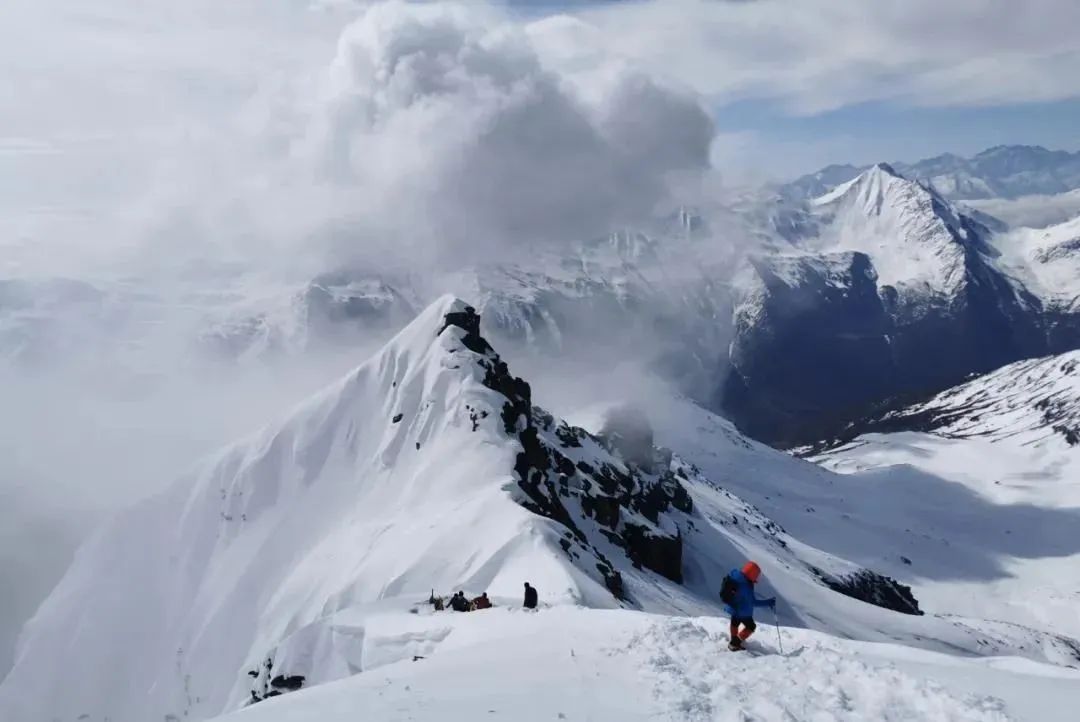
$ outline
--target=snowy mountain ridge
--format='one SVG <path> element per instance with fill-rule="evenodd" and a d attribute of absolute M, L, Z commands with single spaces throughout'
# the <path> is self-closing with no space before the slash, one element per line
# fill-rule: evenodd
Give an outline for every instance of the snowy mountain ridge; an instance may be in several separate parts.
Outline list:
<path fill-rule="evenodd" d="M 825 550 L 800 542 L 759 511 L 671 452 L 656 448 L 649 428 L 622 414 L 597 436 L 568 425 L 532 405 L 528 384 L 513 375 L 479 332 L 479 316 L 462 302 L 446 297 L 427 309 L 371 360 L 279 422 L 220 453 L 157 496 L 120 515 L 81 549 L 73 567 L 25 630 L 14 668 L 0 687 L 0 718 L 17 722 L 47 719 L 134 722 L 147 719 L 203 719 L 298 687 L 305 688 L 433 652 L 445 625 L 416 637 L 398 619 L 388 628 L 365 620 L 392 617 L 438 590 L 486 591 L 503 607 L 518 597 L 523 579 L 541 588 L 544 604 L 608 608 L 625 607 L 679 615 L 717 614 L 719 581 L 729 568 L 751 555 L 769 569 L 768 582 L 781 598 L 780 614 L 787 622 L 867 640 L 898 641 L 939 650 L 1011 654 L 1061 663 L 1078 657 L 1080 646 L 1068 638 L 1026 627 L 923 614 L 908 587 Z M 748 442 L 732 430 L 731 442 L 762 461 L 783 455 Z M 108 660 L 108 664 L 57 664 L 57 659 Z M 783 457 L 807 475 L 811 466 Z"/>

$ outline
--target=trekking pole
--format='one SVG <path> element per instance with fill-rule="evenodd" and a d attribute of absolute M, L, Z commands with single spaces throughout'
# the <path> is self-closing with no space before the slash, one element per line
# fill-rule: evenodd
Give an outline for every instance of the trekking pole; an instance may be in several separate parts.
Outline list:
<path fill-rule="evenodd" d="M 774 625 L 776 629 L 778 640 L 778 647 L 780 655 L 783 656 L 783 652 L 781 634 L 778 622 L 778 617 L 774 606 L 772 609 L 774 617 Z"/>

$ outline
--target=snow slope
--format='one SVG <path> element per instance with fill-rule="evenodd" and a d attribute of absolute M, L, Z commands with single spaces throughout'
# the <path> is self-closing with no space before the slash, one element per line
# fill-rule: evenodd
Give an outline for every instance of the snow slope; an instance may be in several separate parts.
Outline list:
<path fill-rule="evenodd" d="M 485 719 L 544 720 L 819 720 L 1051 721 L 1068 720 L 1080 695 L 1080 672 L 1008 659 L 964 659 L 890 645 L 854 643 L 803 630 L 783 630 L 785 656 L 777 655 L 775 630 L 764 628 L 752 646 L 766 653 L 727 654 L 725 620 L 713 618 L 672 618 L 622 610 L 601 611 L 562 606 L 532 614 L 516 610 L 497 609 L 470 615 L 392 612 L 366 618 L 365 634 L 375 633 L 396 652 L 381 665 L 348 679 L 266 702 L 221 719 L 231 722 L 346 722 L 362 717 L 383 720 L 462 720 Z"/>
<path fill-rule="evenodd" d="M 1080 507 L 1072 470 L 1076 454 L 1059 435 L 1051 443 L 1060 445 L 1061 455 L 1046 455 L 1030 448 L 1031 436 L 1011 447 L 1028 455 L 986 453 L 1002 447 L 965 440 L 953 442 L 952 469 L 935 467 L 936 450 L 950 442 L 934 436 L 921 446 L 904 446 L 904 435 L 892 435 L 888 445 L 876 447 L 860 439 L 862 455 L 842 449 L 811 462 L 775 451 L 744 437 L 727 421 L 676 395 L 653 395 L 649 408 L 659 443 L 674 446 L 706 476 L 777 523 L 796 541 L 898 579 L 911 587 L 927 618 L 874 619 L 881 633 L 873 635 L 865 618 L 859 629 L 841 629 L 842 619 L 804 620 L 800 624 L 853 637 L 955 651 L 975 641 L 970 649 L 992 654 L 1016 654 L 1076 665 L 1080 622 L 1075 610 L 1080 581 L 1077 577 L 1080 542 L 1074 532 L 1080 522 Z M 1002 459 L 1009 459 L 1011 482 L 994 483 Z M 893 450 L 894 456 L 866 461 L 873 449 Z M 805 602 L 805 615 L 821 614 L 825 604 Z M 573 418 L 577 423 L 592 423 L 597 411 Z M 1029 493 L 1017 494 L 1017 483 L 1026 477 Z M 844 609 L 843 617 L 863 615 L 863 609 Z M 1046 471 L 1052 472 L 1045 487 L 1038 484 Z M 909 623 L 904 631 L 896 626 L 901 620 Z M 1048 651 L 1061 648 L 1062 657 Z M 946 643 L 929 643 L 930 636 Z"/>
<path fill-rule="evenodd" d="M 982 438 L 995 442 L 1006 442 L 1009 446 L 1029 449 L 1042 455 L 1044 462 L 1051 454 L 1071 462 L 1074 449 L 1080 442 L 1080 350 L 1053 356 L 1017 362 L 937 395 L 930 400 L 884 416 L 882 424 L 893 424 L 929 431 L 948 438 Z"/>
<path fill-rule="evenodd" d="M 950 490 L 952 523 L 947 538 L 951 555 L 941 558 L 955 565 L 964 539 L 980 540 L 985 550 L 994 550 L 994 566 L 981 572 L 944 574 L 923 567 L 925 561 L 905 551 L 913 561 L 911 585 L 930 608 L 959 608 L 978 616 L 1026 623 L 1073 636 L 1080 635 L 1080 549 L 1076 533 L 1080 514 L 1080 351 L 1012 364 L 873 423 L 854 440 L 816 456 L 820 463 L 853 479 L 878 479 L 891 484 L 891 497 L 903 496 L 902 485 L 912 485 L 912 493 L 925 493 L 928 481 Z M 927 504 L 927 520 L 940 513 Z"/>

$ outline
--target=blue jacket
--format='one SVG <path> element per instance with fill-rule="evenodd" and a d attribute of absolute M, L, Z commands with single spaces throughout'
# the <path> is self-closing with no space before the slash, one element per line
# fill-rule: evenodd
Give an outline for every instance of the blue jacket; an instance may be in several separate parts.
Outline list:
<path fill-rule="evenodd" d="M 776 599 L 756 599 L 754 592 L 754 586 L 739 569 L 734 569 L 729 573 L 736 585 L 736 590 L 734 603 L 726 606 L 727 613 L 732 617 L 745 618 L 753 618 L 755 607 L 773 606 Z"/>

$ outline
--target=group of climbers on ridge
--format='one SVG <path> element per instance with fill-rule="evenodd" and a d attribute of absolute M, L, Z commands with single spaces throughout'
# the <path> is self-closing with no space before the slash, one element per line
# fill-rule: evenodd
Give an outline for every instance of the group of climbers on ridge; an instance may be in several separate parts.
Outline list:
<path fill-rule="evenodd" d="M 466 612 L 492 608 L 492 605 L 486 592 L 470 600 L 465 595 L 463 591 L 457 591 L 445 604 L 441 597 L 437 598 L 433 595 L 431 601 L 437 611 L 441 611 L 448 606 L 451 610 L 458 612 Z"/>
<path fill-rule="evenodd" d="M 457 591 L 447 602 L 441 597 L 436 597 L 433 590 L 429 602 L 438 611 L 442 611 L 448 608 L 453 611 L 462 612 L 477 611 L 491 608 L 493 606 L 486 592 L 470 600 L 465 595 L 463 591 Z M 527 609 L 536 609 L 538 605 L 538 591 L 525 581 L 523 607 Z"/>

